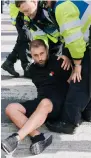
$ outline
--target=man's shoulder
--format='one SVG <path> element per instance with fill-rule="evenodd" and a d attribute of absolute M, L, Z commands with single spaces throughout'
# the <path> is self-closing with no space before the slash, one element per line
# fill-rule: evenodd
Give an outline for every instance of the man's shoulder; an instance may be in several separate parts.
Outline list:
<path fill-rule="evenodd" d="M 58 60 L 58 56 L 54 55 L 50 55 L 50 59 L 55 66 L 56 64 L 59 68 L 61 64 L 62 64 L 63 60 L 61 57 L 58 61 L 57 58 Z"/>
<path fill-rule="evenodd" d="M 29 64 L 26 69 L 25 74 L 26 77 L 28 78 L 32 78 L 33 73 L 35 72 L 34 69 L 35 68 L 34 63 L 30 64 Z"/>
<path fill-rule="evenodd" d="M 57 61 L 57 56 L 53 54 L 49 56 L 50 59 L 56 61 Z"/>
<path fill-rule="evenodd" d="M 29 70 L 33 70 L 35 67 L 35 66 L 34 62 L 29 65 Z"/>

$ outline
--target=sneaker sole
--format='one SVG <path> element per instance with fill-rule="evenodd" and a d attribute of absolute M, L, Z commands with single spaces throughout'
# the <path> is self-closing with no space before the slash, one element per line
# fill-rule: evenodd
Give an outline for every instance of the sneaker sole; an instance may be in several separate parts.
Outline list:
<path fill-rule="evenodd" d="M 12 155 L 16 149 L 15 149 L 11 152 L 8 151 L 6 146 L 2 141 L 1 145 L 1 149 L 8 155 Z"/>
<path fill-rule="evenodd" d="M 43 142 L 41 142 L 41 141 L 34 144 L 30 147 L 30 150 L 33 155 L 37 155 L 43 152 L 43 150 L 49 146 L 52 142 L 52 135 Z"/>

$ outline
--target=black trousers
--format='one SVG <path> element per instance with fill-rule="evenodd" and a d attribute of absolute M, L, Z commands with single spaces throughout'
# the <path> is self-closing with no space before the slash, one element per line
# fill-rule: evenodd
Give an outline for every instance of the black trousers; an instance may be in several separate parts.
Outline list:
<path fill-rule="evenodd" d="M 80 82 L 76 82 L 76 83 L 71 82 L 69 88 L 66 98 L 62 114 L 62 120 L 66 122 L 69 122 L 75 124 L 75 125 L 79 123 L 81 118 L 82 113 L 86 111 L 84 110 L 91 110 L 91 103 L 89 93 L 89 68 L 90 70 L 89 64 L 90 60 L 89 62 L 89 54 L 88 47 L 87 49 L 84 56 L 82 63 L 82 80 Z"/>
<path fill-rule="evenodd" d="M 17 40 L 15 46 L 13 50 L 9 55 L 7 59 L 13 63 L 14 63 L 18 60 L 16 59 L 20 59 L 21 60 L 21 64 L 23 68 L 24 69 L 28 63 L 29 62 L 27 58 L 27 54 L 26 50 L 29 50 L 29 46 L 28 41 L 26 41 L 20 40 L 19 36 L 18 35 Z"/>

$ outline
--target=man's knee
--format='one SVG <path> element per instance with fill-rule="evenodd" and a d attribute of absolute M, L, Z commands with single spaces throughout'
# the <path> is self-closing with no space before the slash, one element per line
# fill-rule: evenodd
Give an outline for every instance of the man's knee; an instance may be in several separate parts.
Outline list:
<path fill-rule="evenodd" d="M 42 111 L 46 113 L 46 112 L 49 113 L 51 112 L 53 108 L 53 104 L 52 103 L 49 99 L 46 98 L 44 99 L 40 102 L 39 107 L 40 107 Z"/>
<path fill-rule="evenodd" d="M 21 104 L 17 103 L 12 103 L 8 105 L 5 110 L 6 115 L 8 115 L 9 117 L 9 115 L 14 113 L 18 111 L 19 111 L 25 114 L 26 112 L 26 110 Z"/>

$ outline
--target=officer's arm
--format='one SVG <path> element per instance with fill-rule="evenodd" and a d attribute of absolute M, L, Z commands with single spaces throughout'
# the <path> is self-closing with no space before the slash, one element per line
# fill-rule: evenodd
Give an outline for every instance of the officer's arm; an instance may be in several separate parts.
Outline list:
<path fill-rule="evenodd" d="M 71 55 L 73 59 L 75 64 L 79 64 L 81 63 L 81 59 L 83 58 L 85 50 L 86 50 L 86 44 L 83 38 L 83 35 L 81 31 L 81 28 L 79 16 L 79 11 L 78 9 L 72 2 L 68 1 L 63 3 L 62 3 L 57 6 L 55 10 L 56 19 L 58 24 L 60 28 L 60 32 L 61 36 L 63 36 L 65 44 L 66 47 L 68 48 Z M 79 61 L 76 61 L 77 60 Z"/>
<path fill-rule="evenodd" d="M 25 27 L 24 20 L 24 14 L 20 12 L 18 8 L 16 7 L 14 3 L 10 3 L 9 8 L 10 14 L 12 25 L 14 25 L 16 27 L 20 40 L 25 41 L 31 41 L 32 37 L 31 38 L 31 34 L 27 27 Z"/>
<path fill-rule="evenodd" d="M 23 32 L 22 28 L 24 24 L 24 21 L 21 17 L 20 19 L 20 15 L 22 18 L 21 14 L 23 13 L 20 13 L 18 8 L 16 7 L 14 3 L 10 3 L 9 7 L 9 11 L 11 19 L 12 26 L 13 25 L 16 27 L 18 34 L 21 38 L 23 41 L 24 34 L 24 30 Z"/>

